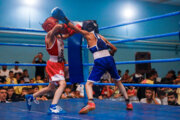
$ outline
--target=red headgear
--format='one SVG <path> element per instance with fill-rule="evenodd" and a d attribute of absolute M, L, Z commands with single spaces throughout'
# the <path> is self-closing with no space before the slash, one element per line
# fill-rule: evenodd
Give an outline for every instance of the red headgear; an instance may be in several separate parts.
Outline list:
<path fill-rule="evenodd" d="M 49 17 L 49 19 L 48 17 L 42 25 L 42 28 L 47 32 L 48 32 L 58 23 L 58 19 L 52 18 L 54 17 Z"/>

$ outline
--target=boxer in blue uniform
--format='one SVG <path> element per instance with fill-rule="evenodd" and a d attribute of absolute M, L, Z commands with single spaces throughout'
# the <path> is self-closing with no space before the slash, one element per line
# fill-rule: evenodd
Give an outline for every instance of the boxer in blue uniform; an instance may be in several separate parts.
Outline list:
<path fill-rule="evenodd" d="M 124 95 L 126 101 L 127 109 L 132 111 L 133 107 L 129 99 L 126 91 L 121 81 L 121 77 L 118 74 L 117 70 L 113 56 L 114 54 L 117 50 L 117 48 L 113 45 L 106 39 L 101 35 L 99 34 L 97 22 L 93 20 L 84 21 L 82 27 L 82 29 L 80 29 L 74 26 L 67 18 L 64 14 L 62 10 L 58 8 L 56 8 L 52 10 L 52 17 L 56 17 L 55 18 L 60 20 L 65 23 L 71 28 L 83 35 L 84 37 L 87 41 L 89 50 L 92 52 L 94 59 L 94 65 L 92 71 L 89 76 L 85 86 L 86 87 L 86 91 L 88 98 L 88 102 L 86 106 L 81 109 L 79 113 L 81 114 L 85 114 L 89 112 L 90 111 L 95 109 L 95 104 L 93 98 L 93 91 L 92 86 L 93 88 L 93 83 L 96 82 L 100 81 L 101 76 L 107 71 L 111 74 L 111 76 L 114 80 L 120 92 Z M 110 47 L 110 52 L 109 50 Z"/>

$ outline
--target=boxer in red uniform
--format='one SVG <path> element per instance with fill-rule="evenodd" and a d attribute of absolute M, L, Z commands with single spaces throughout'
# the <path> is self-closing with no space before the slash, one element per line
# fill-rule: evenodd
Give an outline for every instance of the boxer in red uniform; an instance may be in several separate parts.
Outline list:
<path fill-rule="evenodd" d="M 63 40 L 67 39 L 67 38 L 75 33 L 75 31 L 71 29 L 65 24 L 58 24 L 59 22 L 58 20 L 52 17 L 48 17 L 42 25 L 42 28 L 47 32 L 47 36 L 46 34 L 45 38 L 46 49 L 51 58 L 47 61 L 46 71 L 48 75 L 49 79 L 49 85 L 46 87 L 37 92 L 32 95 L 26 95 L 27 106 L 30 111 L 31 107 L 31 102 L 36 99 L 35 98 L 48 92 L 49 91 L 53 90 L 55 87 L 55 85 L 59 85 L 54 95 L 54 97 L 50 106 L 48 110 L 48 114 L 58 114 L 65 113 L 65 111 L 59 106 L 57 104 L 63 91 L 66 86 L 66 84 L 64 76 L 64 44 Z"/>

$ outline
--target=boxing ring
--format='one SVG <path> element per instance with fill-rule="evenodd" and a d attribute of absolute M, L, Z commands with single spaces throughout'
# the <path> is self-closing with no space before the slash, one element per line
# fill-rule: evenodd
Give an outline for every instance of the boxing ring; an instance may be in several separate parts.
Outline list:
<path fill-rule="evenodd" d="M 27 110 L 25 102 L 17 102 L 5 104 L 3 103 L 0 104 L 0 118 L 3 120 L 8 120 L 11 118 L 19 120 L 20 119 L 25 119 L 29 120 L 33 119 L 46 120 L 65 120 L 76 119 L 89 120 L 104 119 L 102 120 L 124 119 L 143 120 L 145 119 L 150 120 L 155 119 L 162 120 L 166 119 L 171 120 L 177 120 L 180 116 L 180 107 L 171 106 L 165 105 L 157 105 L 147 104 L 133 103 L 134 109 L 133 111 L 127 111 L 125 108 L 125 104 L 126 103 L 112 100 L 101 100 L 95 99 L 96 106 L 95 110 L 85 115 L 78 114 L 78 112 L 85 103 L 86 105 L 87 99 L 78 99 L 72 98 L 74 99 L 70 99 L 60 100 L 59 103 L 67 112 L 66 114 L 58 115 L 48 115 L 47 110 L 49 106 L 51 101 L 40 101 L 40 104 L 36 105 L 33 103 L 31 112 Z M 127 25 L 150 21 L 173 16 L 180 15 L 180 11 L 176 12 L 170 13 L 163 15 L 157 16 L 134 21 L 117 25 L 105 27 L 100 28 L 99 30 L 111 29 L 112 28 L 119 27 Z M 87 63 L 88 59 L 86 54 L 87 50 L 83 53 L 84 57 L 83 62 L 80 58 L 78 65 L 82 65 L 81 75 L 83 71 L 83 76 L 79 77 L 82 81 L 75 80 L 77 76 L 72 75 L 72 79 L 73 79 L 77 82 L 81 82 L 81 84 L 85 84 L 85 82 L 89 73 L 88 68 L 94 64 L 92 63 Z M 126 42 L 131 42 L 145 40 L 155 38 L 159 38 L 173 36 L 178 36 L 180 33 L 179 31 L 177 32 L 167 33 L 163 34 L 155 35 L 123 40 L 113 41 L 110 43 L 116 44 Z M 12 28 L 0 27 L 0 33 L 7 33 L 24 34 L 25 31 L 30 35 L 34 35 L 34 33 L 42 35 L 45 35 L 45 32 L 40 30 L 25 29 L 17 28 Z M 175 62 L 180 62 L 180 58 L 170 58 L 166 59 L 143 60 L 139 61 L 126 61 L 116 62 L 117 65 L 124 64 L 129 64 L 152 63 Z M 145 84 L 124 84 L 124 86 L 150 87 L 161 87 L 176 88 L 180 88 L 180 85 L 167 85 L 157 84 L 153 85 Z M 17 46 L 22 47 L 20 46 L 29 47 L 45 47 L 45 45 L 22 44 L 16 43 L 0 43 L 0 45 L 5 46 Z M 37 64 L 23 63 L 19 64 L 9 63 L 0 63 L 0 66 L 4 65 L 11 66 L 46 66 L 46 64 Z M 23 86 L 44 85 L 48 85 L 48 83 L 39 83 L 37 84 L 4 84 L 0 85 L 0 87 L 7 86 Z M 79 43 L 77 47 L 81 47 L 86 50 L 86 43 Z M 115 85 L 112 83 L 95 83 L 95 85 Z M 65 65 L 70 67 L 71 62 Z M 76 39 L 78 35 L 74 35 L 76 36 L 71 39 Z M 70 49 L 69 45 L 64 47 Z M 66 84 L 72 84 L 70 81 Z M 33 32 L 32 34 L 28 32 Z M 78 49 L 79 51 L 83 49 Z M 82 57 L 81 55 L 78 57 Z M 69 71 L 72 72 L 74 71 Z"/>

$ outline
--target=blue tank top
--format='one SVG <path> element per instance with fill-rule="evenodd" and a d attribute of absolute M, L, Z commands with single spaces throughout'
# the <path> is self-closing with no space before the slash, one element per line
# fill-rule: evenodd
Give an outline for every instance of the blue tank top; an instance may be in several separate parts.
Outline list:
<path fill-rule="evenodd" d="M 97 44 L 94 46 L 89 48 L 89 49 L 92 53 L 103 50 L 109 49 L 110 46 L 103 40 L 102 40 L 98 34 L 94 33 L 94 37 L 95 36 L 97 40 Z"/>

